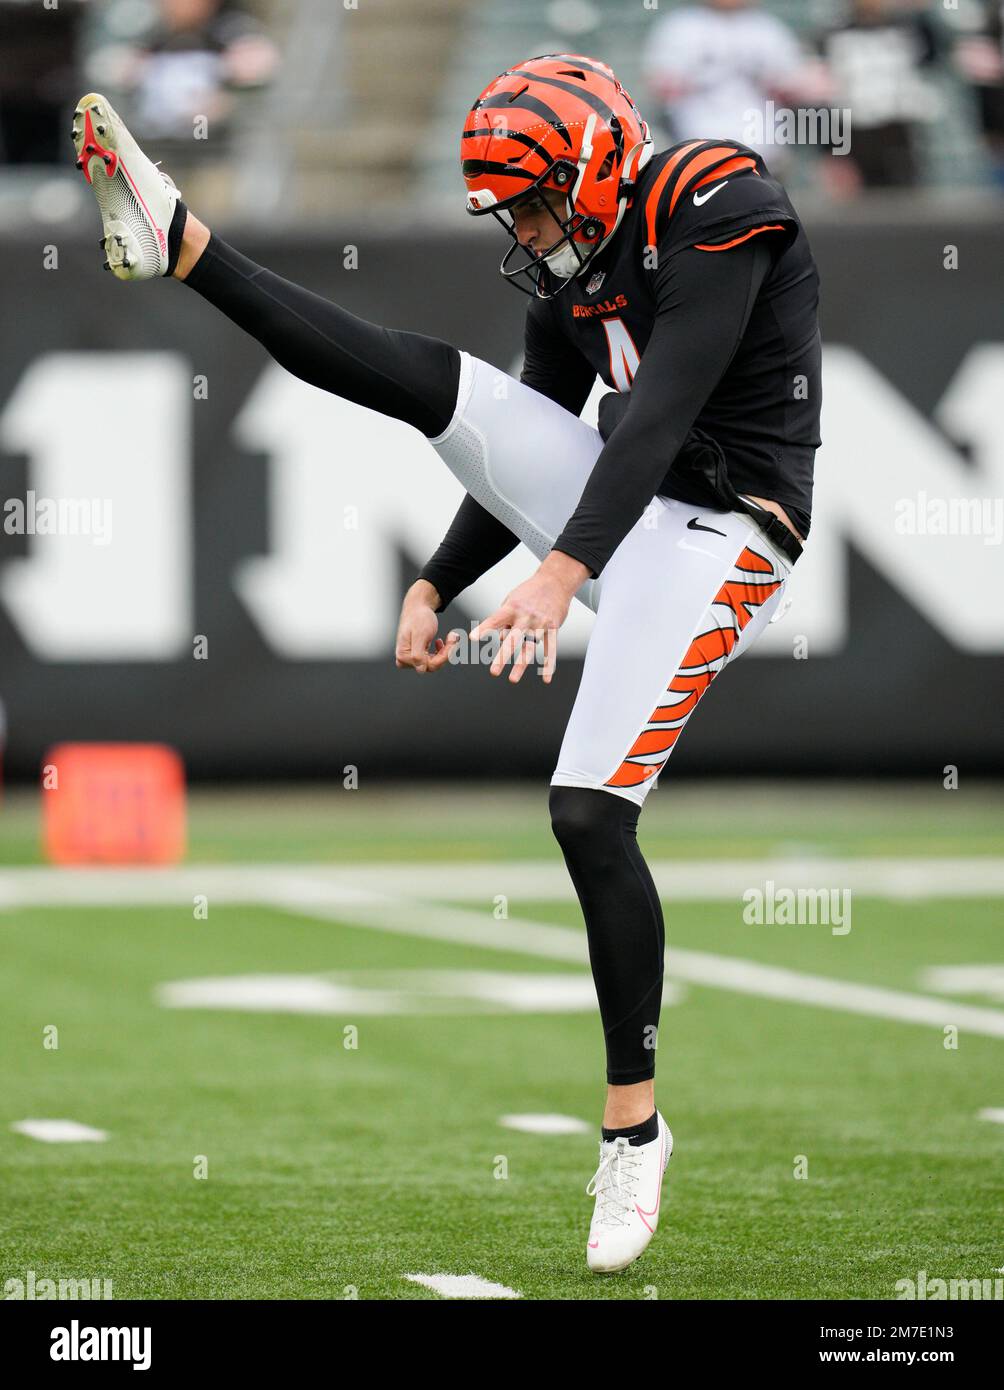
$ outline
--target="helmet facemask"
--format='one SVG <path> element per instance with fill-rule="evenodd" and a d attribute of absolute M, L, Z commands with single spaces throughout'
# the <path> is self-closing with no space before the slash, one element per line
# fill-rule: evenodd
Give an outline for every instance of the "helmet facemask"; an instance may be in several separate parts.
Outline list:
<path fill-rule="evenodd" d="M 571 184 L 574 169 L 573 165 L 558 165 L 533 183 L 529 188 L 507 203 L 488 209 L 512 239 L 499 266 L 501 275 L 516 288 L 534 297 L 551 298 L 560 293 L 589 264 L 604 242 L 602 223 L 576 211 L 570 193 L 565 200 L 565 218 L 561 217 L 545 194 L 545 189 L 565 182 Z M 512 210 L 520 203 L 534 196 L 538 198 L 560 233 L 554 244 L 542 252 L 536 252 L 522 245 L 518 239 Z M 589 240 L 584 247 L 577 236 Z"/>

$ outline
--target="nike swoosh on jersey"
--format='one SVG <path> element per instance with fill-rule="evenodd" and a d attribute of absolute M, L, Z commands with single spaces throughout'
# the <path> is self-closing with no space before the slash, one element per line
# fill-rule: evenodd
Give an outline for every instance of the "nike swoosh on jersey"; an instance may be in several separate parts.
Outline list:
<path fill-rule="evenodd" d="M 693 196 L 693 201 L 695 206 L 701 206 L 725 186 L 728 180 L 726 180 L 712 188 L 702 195 L 696 191 Z"/>
<path fill-rule="evenodd" d="M 727 538 L 725 533 L 713 528 L 700 524 L 695 516 L 687 524 L 687 528 L 693 531 L 697 530 L 710 532 Z"/>

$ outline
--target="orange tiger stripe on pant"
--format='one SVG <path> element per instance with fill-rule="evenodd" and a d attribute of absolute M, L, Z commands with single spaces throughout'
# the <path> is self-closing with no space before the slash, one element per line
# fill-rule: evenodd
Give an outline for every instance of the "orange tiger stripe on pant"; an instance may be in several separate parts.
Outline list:
<path fill-rule="evenodd" d="M 733 575 L 723 583 L 711 603 L 708 618 L 714 618 L 715 607 L 728 611 L 727 626 L 718 625 L 701 632 L 692 639 L 677 671 L 667 687 L 667 693 L 678 698 L 659 701 L 614 774 L 604 785 L 612 787 L 635 786 L 650 780 L 664 765 L 697 704 L 717 674 L 732 656 L 741 633 L 753 616 L 753 612 L 782 586 L 775 565 L 766 556 L 745 547 L 733 567 Z M 763 575 L 763 580 L 753 579 L 752 575 Z"/>

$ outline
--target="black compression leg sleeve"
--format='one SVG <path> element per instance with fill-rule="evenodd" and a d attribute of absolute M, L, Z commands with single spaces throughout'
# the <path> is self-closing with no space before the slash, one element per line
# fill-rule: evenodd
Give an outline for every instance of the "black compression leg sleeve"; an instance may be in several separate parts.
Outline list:
<path fill-rule="evenodd" d="M 440 340 L 418 334 L 382 328 L 350 314 L 342 308 L 254 263 L 213 234 L 207 247 L 184 282 L 263 344 L 277 362 L 299 378 L 344 398 L 410 424 L 430 438 L 443 433 L 453 417 L 459 386 L 460 357 L 456 348 Z"/>
<path fill-rule="evenodd" d="M 608 1083 L 631 1084 L 654 1077 L 656 1036 L 661 1004 L 665 934 L 661 904 L 650 873 L 635 839 L 641 807 L 629 800 L 602 790 L 552 785 L 549 804 L 553 831 L 560 845 L 585 918 L 591 964 L 605 1035 Z"/>

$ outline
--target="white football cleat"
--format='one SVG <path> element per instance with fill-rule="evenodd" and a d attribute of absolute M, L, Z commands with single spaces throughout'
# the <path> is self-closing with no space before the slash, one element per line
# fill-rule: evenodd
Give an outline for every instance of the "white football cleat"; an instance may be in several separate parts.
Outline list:
<path fill-rule="evenodd" d="M 80 99 L 74 112 L 73 135 L 78 167 L 84 173 L 96 197 L 103 223 L 103 243 L 109 268 L 120 280 L 142 280 L 164 275 L 169 264 L 168 234 L 179 193 L 172 180 L 145 156 L 105 97 L 92 92 Z"/>
<path fill-rule="evenodd" d="M 659 1136 L 648 1144 L 633 1147 L 623 1135 L 612 1141 L 600 1141 L 600 1164 L 586 1189 L 587 1195 L 595 1195 L 595 1205 L 587 1246 L 587 1266 L 593 1272 L 614 1272 L 624 1269 L 641 1255 L 649 1243 L 658 1225 L 663 1175 L 673 1148 L 672 1134 L 663 1117 L 658 1113 Z"/>

